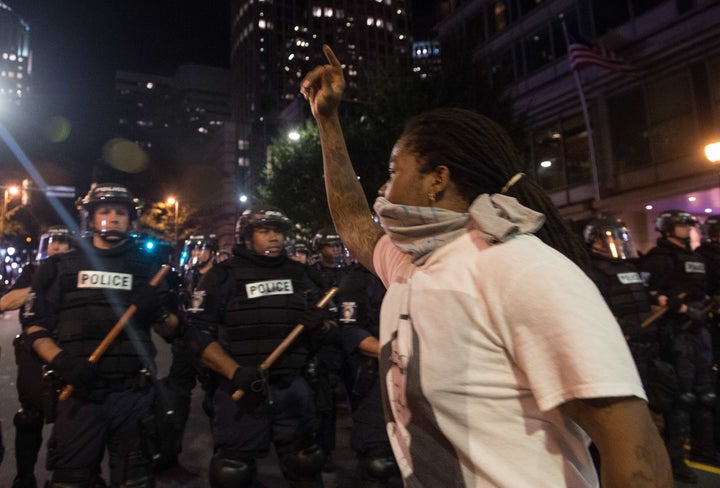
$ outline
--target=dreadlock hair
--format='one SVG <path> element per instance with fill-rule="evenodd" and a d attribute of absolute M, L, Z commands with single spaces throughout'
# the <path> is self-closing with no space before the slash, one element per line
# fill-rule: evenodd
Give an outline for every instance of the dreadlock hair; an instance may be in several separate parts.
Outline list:
<path fill-rule="evenodd" d="M 430 173 L 436 166 L 445 165 L 450 169 L 451 179 L 464 199 L 470 204 L 478 195 L 499 193 L 510 178 L 521 171 L 520 156 L 505 130 L 488 117 L 461 108 L 439 108 L 417 115 L 408 121 L 400 138 L 409 150 L 415 153 L 423 166 L 419 169 L 423 173 Z M 583 269 L 587 269 L 589 259 L 587 251 L 576 234 L 571 231 L 546 193 L 536 182 L 527 177 L 523 177 L 510 187 L 506 194 L 514 197 L 523 205 L 545 215 L 546 223 L 535 233 L 541 240 L 565 255 Z"/>

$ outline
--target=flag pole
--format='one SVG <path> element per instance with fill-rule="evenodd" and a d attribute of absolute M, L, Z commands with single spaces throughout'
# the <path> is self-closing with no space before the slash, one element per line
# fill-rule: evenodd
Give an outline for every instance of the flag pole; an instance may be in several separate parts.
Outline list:
<path fill-rule="evenodd" d="M 585 124 L 591 165 L 594 196 L 595 201 L 599 201 L 600 197 L 598 171 L 597 163 L 594 145 L 593 133 L 590 121 L 589 113 L 583 88 L 578 71 L 571 66 L 571 71 L 574 77 L 579 96 Z M 567 48 L 568 58 L 570 58 L 570 45 L 568 33 L 563 14 L 560 17 Z"/>

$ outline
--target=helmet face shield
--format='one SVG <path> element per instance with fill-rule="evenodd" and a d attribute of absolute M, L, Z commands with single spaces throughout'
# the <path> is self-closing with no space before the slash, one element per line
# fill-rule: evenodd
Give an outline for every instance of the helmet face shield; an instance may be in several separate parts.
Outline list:
<path fill-rule="evenodd" d="M 41 261 L 56 254 L 68 251 L 72 246 L 73 241 L 71 232 L 67 227 L 61 226 L 53 226 L 48 231 L 48 232 L 41 235 L 36 258 L 37 261 Z"/>
<path fill-rule="evenodd" d="M 633 259 L 638 257 L 636 249 L 627 229 L 624 227 L 616 227 L 614 228 L 605 228 L 603 237 L 601 238 L 609 256 L 615 259 Z"/>
<path fill-rule="evenodd" d="M 594 251 L 614 259 L 633 259 L 638 257 L 636 249 L 629 230 L 622 221 L 614 217 L 597 218 L 591 222 L 585 227 L 583 235 L 585 241 Z"/>
<path fill-rule="evenodd" d="M 292 223 L 288 217 L 279 209 L 271 208 L 265 209 L 249 209 L 245 210 L 236 223 L 236 243 L 246 247 L 252 243 L 252 236 L 255 229 L 261 227 L 273 230 L 282 234 L 287 241 L 290 236 L 290 232 L 292 228 Z"/>
<path fill-rule="evenodd" d="M 139 203 L 126 186 L 115 183 L 99 183 L 91 188 L 87 195 L 80 202 L 79 207 L 82 217 L 87 222 L 84 226 L 89 231 L 109 242 L 115 242 L 126 239 L 129 235 L 132 228 L 131 224 L 138 216 Z M 124 207 L 127 211 L 128 224 L 119 226 L 101 215 L 95 215 L 104 212 L 113 205 Z"/>
<path fill-rule="evenodd" d="M 179 267 L 183 268 L 202 267 L 215 257 L 219 247 L 218 240 L 214 234 L 208 235 L 198 235 L 192 236 L 186 241 L 180 257 Z"/>

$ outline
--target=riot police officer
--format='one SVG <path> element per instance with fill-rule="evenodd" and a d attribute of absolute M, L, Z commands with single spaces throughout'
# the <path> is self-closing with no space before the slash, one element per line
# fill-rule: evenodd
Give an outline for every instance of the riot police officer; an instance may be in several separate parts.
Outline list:
<path fill-rule="evenodd" d="M 674 378 L 666 378 L 665 385 L 654 384 L 658 380 L 656 367 L 659 360 L 659 335 L 656 322 L 648 320 L 652 313 L 651 305 L 664 305 L 668 299 L 663 295 L 651 295 L 645 284 L 635 263 L 638 257 L 629 230 L 622 221 L 615 217 L 599 217 L 586 224 L 583 234 L 584 240 L 590 249 L 591 264 L 590 275 L 613 312 L 626 338 L 648 396 L 651 409 L 661 413 L 668 410 L 673 400 L 672 393 L 667 391 L 667 387 L 674 383 Z"/>
<path fill-rule="evenodd" d="M 339 334 L 353 377 L 349 398 L 352 412 L 352 423 L 350 439 L 350 445 L 357 455 L 358 488 L 375 488 L 401 485 L 398 467 L 392 452 L 387 433 L 383 410 L 379 377 L 379 311 L 386 290 L 380 280 L 359 263 L 349 264 L 339 286 L 340 291 L 336 297 L 338 312 Z"/>
<path fill-rule="evenodd" d="M 313 385 L 316 392 L 316 402 L 320 423 L 318 431 L 318 442 L 328 456 L 323 471 L 331 473 L 337 469 L 331 456 L 336 446 L 336 432 L 337 418 L 336 391 L 339 378 L 346 392 L 352 391 L 353 373 L 341 344 L 337 329 L 333 328 L 329 333 L 322 334 L 314 343 L 314 366 L 311 370 L 313 378 Z M 341 240 L 334 227 L 324 227 L 317 231 L 311 242 L 312 262 L 307 266 L 311 278 L 323 293 L 341 282 L 346 273 L 345 250 Z M 336 311 L 336 307 L 331 306 L 330 309 Z"/>
<path fill-rule="evenodd" d="M 19 316 L 23 331 L 13 341 L 16 363 L 18 368 L 16 386 L 21 407 L 15 415 L 13 421 L 15 428 L 15 452 L 17 473 L 13 483 L 13 488 L 36 488 L 34 469 L 42 442 L 42 433 L 45 417 L 43 409 L 42 381 L 43 375 L 43 361 L 33 352 L 27 350 L 24 344 L 25 338 L 24 329 L 28 326 L 24 303 L 35 298 L 30 294 L 32 279 L 36 266 L 30 263 L 25 268 L 10 290 L 0 301 L 0 310 L 9 310 L 20 309 Z M 40 264 L 47 258 L 69 250 L 72 245 L 72 237 L 70 229 L 63 225 L 52 226 L 40 238 L 36 259 Z"/>
<path fill-rule="evenodd" d="M 691 458 L 704 461 L 717 462 L 720 458 L 714 448 L 712 436 L 715 395 L 712 380 L 712 369 L 711 339 L 701 312 L 707 289 L 706 265 L 703 258 L 690 249 L 690 230 L 697 225 L 697 219 L 689 213 L 681 210 L 670 210 L 661 213 L 656 220 L 655 229 L 662 234 L 657 243 L 641 260 L 641 267 L 648 275 L 648 285 L 651 291 L 667 296 L 670 309 L 663 318 L 661 325 L 672 338 L 671 351 L 666 351 L 677 372 L 679 393 L 676 398 L 672 412 L 666 417 L 667 433 L 667 445 L 675 478 L 685 482 L 696 482 L 697 478 L 683 462 L 683 445 L 690 437 Z"/>
<path fill-rule="evenodd" d="M 322 487 L 320 471 L 325 455 L 314 442 L 315 414 L 312 391 L 302 373 L 309 353 L 305 333 L 296 339 L 265 374 L 260 374 L 258 367 L 299 322 L 311 330 L 322 325 L 323 313 L 316 308 L 307 306 L 307 297 L 317 298 L 317 292 L 306 272 L 305 266 L 290 259 L 285 251 L 285 240 L 291 228 L 290 221 L 281 210 L 265 206 L 246 210 L 239 219 L 236 229 L 237 244 L 231 258 L 215 266 L 203 277 L 194 293 L 193 302 L 197 305 L 188 316 L 188 336 L 204 364 L 223 375 L 214 396 L 213 438 L 214 452 L 209 471 L 211 486 L 215 488 L 233 488 L 251 486 L 256 474 L 256 458 L 266 456 L 273 443 L 283 474 L 292 487 Z M 237 389 L 245 393 L 238 402 L 232 397 Z"/>
<path fill-rule="evenodd" d="M 216 235 L 211 233 L 200 233 L 202 234 L 191 235 L 185 242 L 179 265 L 182 275 L 184 291 L 184 303 L 187 308 L 191 307 L 190 298 L 201 277 L 211 268 L 215 261 L 219 250 L 219 243 Z"/>
<path fill-rule="evenodd" d="M 79 240 L 75 249 L 48 259 L 38 270 L 33 279 L 34 303 L 28 308 L 29 322 L 25 342 L 28 348 L 37 352 L 66 383 L 75 386 L 71 396 L 57 403 L 56 421 L 48 445 L 48 469 L 53 472 L 49 487 L 85 487 L 98 485 L 101 463 L 106 447 L 108 452 L 111 484 L 117 486 L 154 487 L 151 462 L 153 450 L 148 443 L 155 424 L 151 416 L 154 391 L 151 385 L 155 351 L 150 335 L 151 327 L 166 337 L 174 333 L 178 323 L 177 312 L 164 308 L 162 292 L 148 284 L 158 266 L 154 259 L 141 251 L 130 236 L 131 225 L 137 216 L 137 203 L 126 186 L 113 183 L 102 183 L 94 186 L 80 202 L 91 237 L 87 240 Z M 95 363 L 87 360 L 131 303 L 137 308 L 135 313 L 105 353 Z"/>
<path fill-rule="evenodd" d="M 717 369 L 720 364 L 720 215 L 709 215 L 701 227 L 703 240 L 701 245 L 694 250 L 706 260 L 708 281 L 708 294 L 711 298 L 705 308 L 711 314 L 708 323 L 713 346 L 713 355 L 715 367 L 715 389 L 716 395 L 720 394 L 720 383 L 717 377 Z M 716 399 L 715 408 L 715 440 L 716 446 L 720 446 L 720 403 Z"/>
<path fill-rule="evenodd" d="M 215 386 L 214 375 L 200 367 L 183 338 L 177 338 L 171 344 L 172 360 L 168 375 L 159 382 L 160 393 L 157 398 L 156 412 L 158 422 L 159 454 L 155 468 L 161 470 L 177 465 L 185 429 L 190 412 L 191 395 L 199 376 L 206 392 L 212 392 Z M 182 275 L 182 285 L 181 300 L 185 309 L 193 309 L 192 299 L 193 292 L 199 281 L 213 266 L 219 249 L 217 235 L 207 232 L 189 236 L 185 243 L 179 263 Z"/>

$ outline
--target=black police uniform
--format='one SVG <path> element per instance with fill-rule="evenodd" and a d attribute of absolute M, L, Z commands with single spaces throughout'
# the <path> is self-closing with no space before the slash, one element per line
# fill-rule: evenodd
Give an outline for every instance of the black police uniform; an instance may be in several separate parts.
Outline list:
<path fill-rule="evenodd" d="M 335 392 L 337 387 L 337 379 L 339 378 L 348 392 L 352 390 L 353 373 L 341 344 L 336 329 L 326 333 L 315 336 L 313 343 L 313 353 L 314 366 L 310 371 L 311 381 L 316 394 L 316 405 L 319 417 L 318 442 L 328 456 L 336 449 L 336 427 L 337 421 Z M 337 286 L 344 279 L 346 270 L 344 266 L 327 267 L 318 261 L 308 266 L 308 273 L 313 281 L 324 294 L 333 286 Z M 336 311 L 337 297 L 328 308 Z M 335 467 L 326 466 L 326 470 L 331 470 Z"/>
<path fill-rule="evenodd" d="M 710 241 L 706 241 L 694 250 L 705 259 L 707 267 L 708 285 L 708 295 L 712 298 L 713 302 L 710 307 L 710 317 L 708 322 L 713 348 L 713 358 L 715 366 L 720 365 L 720 243 Z M 718 373 L 717 368 L 714 371 L 715 392 L 716 396 L 714 408 L 715 445 L 720 447 L 720 403 L 717 399 L 720 395 L 720 381 L 718 381 Z"/>
<path fill-rule="evenodd" d="M 713 417 L 712 412 L 714 397 L 712 378 L 712 352 L 711 338 L 703 320 L 699 318 L 693 319 L 686 314 L 681 314 L 671 310 L 661 320 L 660 327 L 665 329 L 663 333 L 672 337 L 672 349 L 665 352 L 677 371 L 679 393 L 672 411 L 666 418 L 668 451 L 672 462 L 676 465 L 683 458 L 683 445 L 690 436 L 693 452 L 714 452 L 712 435 L 713 429 Z M 662 236 L 657 241 L 657 246 L 650 250 L 640 261 L 641 269 L 648 273 L 648 288 L 668 297 L 671 304 L 684 294 L 682 302 L 696 310 L 702 309 L 707 287 L 706 266 L 703 258 L 688 248 L 679 247 Z"/>
<path fill-rule="evenodd" d="M 97 364 L 98 380 L 87 387 L 76 385 L 73 394 L 66 400 L 58 402 L 55 424 L 48 445 L 47 468 L 53 472 L 51 486 L 93 486 L 101 470 L 100 466 L 106 446 L 108 451 L 111 484 L 138 487 L 154 486 L 152 467 L 154 421 L 151 414 L 154 395 L 151 376 L 155 371 L 154 358 L 156 351 L 149 334 L 152 323 L 162 320 L 163 310 L 156 299 L 153 306 L 139 309 Z M 53 332 L 55 341 L 64 352 L 73 357 L 85 359 L 89 357 L 135 298 L 134 293 L 153 293 L 147 285 L 159 265 L 138 249 L 133 240 L 129 239 L 118 247 L 106 250 L 94 248 L 89 256 L 78 248 L 50 258 L 39 268 L 33 281 L 33 291 L 36 295 L 32 311 L 32 323 Z"/>
<path fill-rule="evenodd" d="M 255 459 L 267 455 L 273 443 L 284 475 L 292 486 L 322 486 L 320 471 L 325 458 L 314 440 L 316 422 L 313 393 L 302 373 L 309 353 L 304 334 L 290 345 L 269 370 L 266 383 L 255 391 L 246 392 L 239 402 L 233 400 L 234 389 L 230 381 L 222 378 L 214 396 L 213 440 L 215 454 L 210 465 L 210 480 L 213 487 L 250 486 L 255 475 Z M 285 254 L 275 257 L 259 256 L 237 245 L 231 258 L 214 266 L 203 278 L 194 292 L 194 309 L 188 316 L 189 333 L 202 343 L 197 347 L 200 353 L 216 335 L 224 350 L 241 366 L 257 368 L 300 321 L 309 300 L 317 299 L 317 291 L 308 276 L 304 265 L 288 258 Z"/>
<path fill-rule="evenodd" d="M 617 320 L 626 339 L 648 397 L 650 407 L 660 413 L 669 410 L 676 394 L 677 382 L 672 365 L 660 359 L 660 343 L 657 323 L 653 322 L 645 327 L 641 325 L 652 313 L 651 304 L 657 305 L 657 298 L 650 294 L 637 267 L 632 261 L 615 259 L 591 252 L 591 263 L 590 276 L 605 299 Z"/>
<path fill-rule="evenodd" d="M 167 376 L 158 381 L 158 392 L 155 409 L 158 426 L 158 445 L 159 455 L 155 465 L 156 470 L 162 470 L 177 465 L 178 457 L 182 450 L 182 443 L 186 426 L 190 413 L 192 391 L 200 379 L 206 392 L 213 391 L 217 381 L 214 373 L 201 367 L 184 337 L 179 336 L 171 342 L 172 362 Z M 186 271 L 182 277 L 177 277 L 179 288 L 176 295 L 183 309 L 192 311 L 192 293 L 198 283 L 201 276 L 199 270 L 194 267 Z M 202 404 L 208 416 L 212 415 L 207 398 Z"/>
<path fill-rule="evenodd" d="M 22 327 L 22 331 L 13 342 L 17 372 L 16 387 L 21 407 L 15 415 L 13 421 L 16 430 L 15 439 L 15 451 L 17 475 L 13 483 L 13 488 L 19 488 L 27 486 L 35 487 L 34 469 L 42 442 L 42 432 L 44 423 L 43 400 L 43 360 L 33 351 L 28 350 L 24 343 L 24 331 L 28 325 L 25 304 L 19 310 L 19 317 Z M 35 265 L 29 263 L 9 291 L 31 288 L 32 277 L 36 269 Z M 33 297 L 31 293 L 26 300 L 31 305 Z"/>
<path fill-rule="evenodd" d="M 401 485 L 400 474 L 392 452 L 387 433 L 382 404 L 378 359 L 363 355 L 359 349 L 360 343 L 370 337 L 379 338 L 379 311 L 386 290 L 380 280 L 359 264 L 352 264 L 346 270 L 339 285 L 339 292 L 335 299 L 338 305 L 338 319 L 341 342 L 354 378 L 350 395 L 350 404 L 352 408 L 352 423 L 350 441 L 351 448 L 355 451 L 358 459 L 358 469 L 359 485 L 364 488 Z"/>

